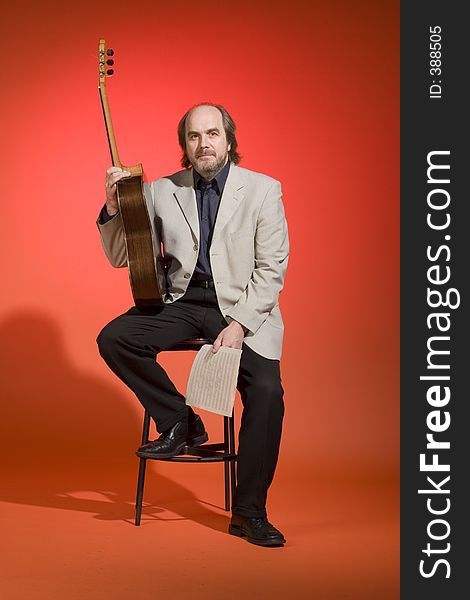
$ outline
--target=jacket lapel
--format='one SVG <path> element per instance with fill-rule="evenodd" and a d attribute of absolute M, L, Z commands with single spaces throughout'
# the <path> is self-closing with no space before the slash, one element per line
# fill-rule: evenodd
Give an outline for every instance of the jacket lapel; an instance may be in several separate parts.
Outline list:
<path fill-rule="evenodd" d="M 244 197 L 244 185 L 240 171 L 236 165 L 231 164 L 228 176 L 225 184 L 224 189 L 220 203 L 213 233 L 212 240 L 221 234 L 223 229 L 230 219 Z"/>
<path fill-rule="evenodd" d="M 193 173 L 192 169 L 188 169 L 181 174 L 181 186 L 174 193 L 178 203 L 192 231 L 194 237 L 199 243 L 199 223 L 195 192 L 193 182 Z"/>

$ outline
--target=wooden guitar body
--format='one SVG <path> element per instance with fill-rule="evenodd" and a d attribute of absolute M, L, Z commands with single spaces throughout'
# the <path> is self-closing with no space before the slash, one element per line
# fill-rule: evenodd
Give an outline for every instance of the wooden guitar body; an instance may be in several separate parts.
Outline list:
<path fill-rule="evenodd" d="M 106 56 L 113 56 L 113 50 L 105 50 L 105 40 L 101 39 L 99 45 L 99 68 L 100 76 L 99 89 L 113 165 L 129 171 L 131 176 L 118 182 L 117 187 L 117 198 L 123 224 L 129 276 L 134 302 L 137 307 L 145 307 L 162 303 L 162 295 L 158 281 L 156 270 L 156 263 L 160 258 L 158 245 L 153 241 L 152 226 L 144 193 L 143 184 L 143 170 L 141 164 L 130 167 L 122 165 L 118 154 L 106 91 L 105 76 L 113 74 L 112 70 L 106 71 L 105 64 L 111 65 L 115 62 Z"/>
<path fill-rule="evenodd" d="M 135 304 L 139 307 L 143 307 L 161 302 L 161 295 L 158 284 L 155 269 L 155 257 L 156 251 L 152 239 L 152 228 L 143 191 L 143 178 L 140 164 L 141 173 L 117 183 L 117 197 L 124 228 L 130 283 Z"/>

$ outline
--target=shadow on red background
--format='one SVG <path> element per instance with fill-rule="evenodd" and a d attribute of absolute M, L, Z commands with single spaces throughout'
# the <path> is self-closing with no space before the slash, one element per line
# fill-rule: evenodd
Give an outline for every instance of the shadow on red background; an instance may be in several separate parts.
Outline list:
<path fill-rule="evenodd" d="M 0 451 L 5 467 L 0 500 L 17 503 L 93 513 L 98 519 L 132 521 L 134 513 L 134 487 L 138 461 L 132 451 L 137 445 L 140 423 L 128 409 L 121 394 L 96 378 L 79 372 L 67 359 L 62 336 L 55 320 L 41 313 L 24 311 L 10 314 L 0 325 L 0 346 L 2 350 L 0 374 L 3 382 L 4 403 L 2 419 L 5 426 L 0 441 Z M 226 520 L 209 508 L 201 514 L 200 507 L 207 503 L 201 501 L 197 510 L 198 498 L 191 490 L 170 478 L 158 473 L 158 507 L 146 502 L 145 516 L 155 518 L 167 508 L 180 507 L 179 517 L 195 519 L 208 527 L 226 531 Z"/>

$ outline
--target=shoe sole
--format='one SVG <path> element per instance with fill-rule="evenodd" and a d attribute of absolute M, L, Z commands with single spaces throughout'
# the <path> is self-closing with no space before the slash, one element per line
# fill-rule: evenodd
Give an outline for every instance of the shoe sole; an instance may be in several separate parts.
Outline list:
<path fill-rule="evenodd" d="M 208 441 L 209 438 L 207 432 L 203 434 L 190 438 L 188 438 L 186 444 L 190 447 L 192 447 L 200 445 Z"/>
<path fill-rule="evenodd" d="M 285 538 L 283 541 L 267 540 L 257 540 L 254 538 L 249 537 L 249 535 L 241 529 L 237 527 L 230 524 L 228 530 L 229 534 L 239 537 L 246 538 L 248 542 L 253 544 L 262 546 L 266 547 L 270 547 L 283 546 L 286 541 Z"/>

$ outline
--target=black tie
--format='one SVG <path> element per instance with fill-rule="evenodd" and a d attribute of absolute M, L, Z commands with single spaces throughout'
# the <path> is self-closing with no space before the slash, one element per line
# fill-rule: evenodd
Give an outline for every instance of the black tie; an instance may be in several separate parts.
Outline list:
<path fill-rule="evenodd" d="M 201 210 L 202 234 L 205 240 L 207 240 L 209 236 L 210 231 L 209 208 L 209 192 L 213 187 L 213 180 L 210 181 L 200 180 L 201 200 Z"/>

